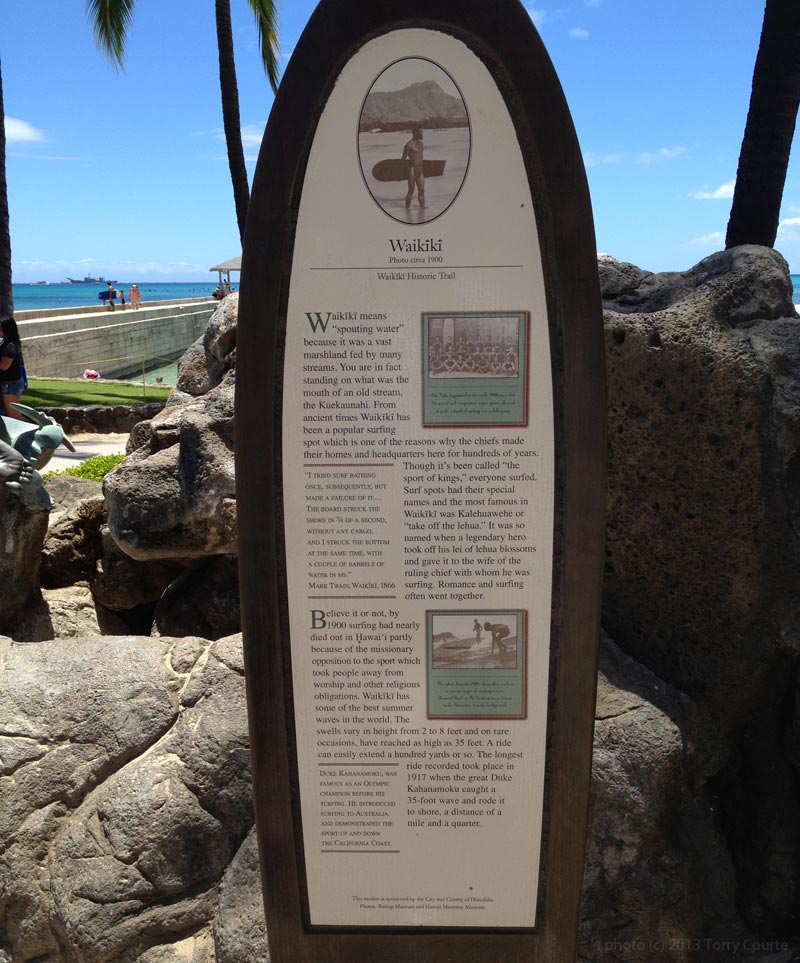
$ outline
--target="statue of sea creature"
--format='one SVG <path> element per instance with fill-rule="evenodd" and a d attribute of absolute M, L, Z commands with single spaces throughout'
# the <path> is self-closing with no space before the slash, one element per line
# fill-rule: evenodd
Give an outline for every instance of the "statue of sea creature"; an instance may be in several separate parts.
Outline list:
<path fill-rule="evenodd" d="M 62 428 L 54 419 L 31 407 L 13 402 L 11 406 L 21 413 L 27 421 L 0 415 L 0 480 L 23 504 L 31 512 L 51 510 L 52 500 L 42 485 L 42 479 L 39 470 L 49 462 L 56 448 L 62 444 L 70 450 L 76 450 Z"/>
<path fill-rule="evenodd" d="M 51 417 L 31 407 L 18 403 L 12 403 L 12 407 L 23 415 L 27 421 L 11 418 L 4 416 L 0 417 L 0 440 L 19 452 L 36 470 L 40 469 L 48 463 L 56 449 L 62 444 L 72 452 L 76 450 L 61 426 Z"/>

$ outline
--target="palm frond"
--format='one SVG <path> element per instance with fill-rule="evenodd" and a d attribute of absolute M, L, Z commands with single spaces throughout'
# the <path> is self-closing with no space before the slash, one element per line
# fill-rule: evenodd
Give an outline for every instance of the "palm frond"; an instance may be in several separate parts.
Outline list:
<path fill-rule="evenodd" d="M 274 0 L 248 0 L 256 22 L 261 56 L 263 65 L 273 91 L 276 91 L 279 81 L 279 62 L 280 50 L 278 36 L 278 23 L 277 6 Z"/>
<path fill-rule="evenodd" d="M 125 42 L 128 29 L 132 23 L 135 0 L 87 0 L 86 7 L 96 44 L 118 70 L 123 67 Z"/>

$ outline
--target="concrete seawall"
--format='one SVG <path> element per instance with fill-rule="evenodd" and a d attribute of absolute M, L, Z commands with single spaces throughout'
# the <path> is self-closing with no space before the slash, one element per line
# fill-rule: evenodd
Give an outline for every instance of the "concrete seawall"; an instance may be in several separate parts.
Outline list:
<path fill-rule="evenodd" d="M 141 372 L 143 364 L 151 368 L 175 359 L 202 334 L 218 302 L 211 299 L 186 300 L 150 303 L 138 310 L 117 308 L 114 312 L 95 307 L 19 312 L 15 314 L 23 346 L 26 370 L 32 377 L 81 377 L 86 367 L 96 370 L 105 378 L 120 378 Z"/>

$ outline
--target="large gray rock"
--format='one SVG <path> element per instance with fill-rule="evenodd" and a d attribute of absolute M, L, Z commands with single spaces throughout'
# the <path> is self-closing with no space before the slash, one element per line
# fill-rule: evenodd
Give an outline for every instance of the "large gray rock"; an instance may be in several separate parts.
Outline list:
<path fill-rule="evenodd" d="M 598 259 L 604 308 L 622 313 L 635 312 L 652 313 L 679 306 L 694 313 L 697 303 L 707 303 L 711 317 L 733 327 L 756 319 L 774 319 L 797 316 L 792 299 L 793 290 L 787 263 L 780 254 L 772 249 L 753 245 L 744 245 L 710 255 L 688 271 L 657 274 L 642 271 L 631 264 L 617 262 L 607 256 Z"/>
<path fill-rule="evenodd" d="M 592 783 L 592 803 L 582 911 L 580 958 L 600 962 L 646 960 L 640 944 L 645 934 L 648 942 L 662 939 L 666 949 L 657 957 L 666 961 L 682 961 L 688 957 L 675 942 L 676 937 L 702 931 L 696 898 L 697 882 L 692 876 L 690 861 L 681 845 L 678 824 L 690 796 L 683 769 L 685 748 L 682 732 L 693 711 L 690 701 L 619 650 L 608 638 L 602 639 L 596 715 Z"/>
<path fill-rule="evenodd" d="M 205 394 L 220 383 L 226 372 L 235 366 L 235 355 L 238 312 L 238 292 L 234 292 L 221 301 L 219 306 L 212 316 L 204 333 L 183 355 L 178 366 L 178 376 L 175 388 L 171 394 L 168 404 L 173 405 L 185 403 L 191 397 Z"/>
<path fill-rule="evenodd" d="M 233 375 L 231 371 L 222 382 L 205 395 L 187 404 L 168 407 L 152 421 L 143 423 L 130 438 L 127 459 L 105 477 L 104 487 L 108 508 L 108 524 L 113 538 L 126 553 L 137 560 L 205 557 L 213 554 L 236 554 L 236 513 L 233 438 Z"/>
<path fill-rule="evenodd" d="M 218 909 L 214 924 L 216 963 L 269 963 L 270 959 L 263 902 L 257 836 L 254 828 L 246 838 L 230 865 L 222 881 Z"/>
<path fill-rule="evenodd" d="M 106 510 L 100 482 L 58 474 L 48 483 L 47 488 L 54 502 L 41 558 L 41 586 L 48 588 L 64 587 L 93 576 L 100 547 L 100 530 L 106 519 Z"/>
<path fill-rule="evenodd" d="M 99 556 L 96 560 L 96 571 L 91 586 L 96 601 L 111 611 L 123 612 L 152 603 L 154 608 L 167 586 L 183 572 L 189 563 L 176 560 L 160 560 L 136 561 L 120 549 L 105 527 L 101 532 L 101 546 Z"/>
<path fill-rule="evenodd" d="M 212 644 L 196 638 L 176 640 L 124 637 L 26 645 L 0 644 L 0 658 L 5 684 L 0 693 L 0 715 L 6 735 L 0 737 L 0 820 L 4 828 L 0 845 L 0 917 L 5 923 L 3 943 L 15 963 L 41 959 L 100 963 L 144 957 L 152 963 L 191 959 L 198 963 L 213 963 L 211 924 L 217 909 L 219 882 L 252 824 L 241 640 L 233 637 Z"/>
<path fill-rule="evenodd" d="M 198 634 L 211 640 L 236 633 L 241 629 L 237 559 L 233 556 L 218 556 L 201 566 L 184 572 L 170 584 L 157 603 L 154 616 L 154 632 L 161 635 L 177 637 L 193 634 Z"/>
<path fill-rule="evenodd" d="M 48 641 L 56 639 L 73 639 L 102 634 L 93 596 L 87 583 L 80 582 L 73 585 L 54 589 L 43 589 L 39 597 L 19 615 L 10 633 L 15 642 L 25 643 Z"/>
<path fill-rule="evenodd" d="M 785 480 L 771 474 L 776 445 L 773 422 L 775 383 L 747 328 L 731 328 L 731 320 L 756 303 L 770 316 L 786 306 L 780 298 L 770 301 L 776 271 L 785 264 L 777 253 L 758 248 L 749 272 L 744 269 L 748 248 L 725 253 L 727 262 L 736 254 L 737 275 L 728 282 L 720 272 L 694 270 L 691 285 L 683 278 L 659 294 L 658 275 L 649 277 L 647 305 L 680 300 L 679 307 L 630 314 L 606 313 L 609 426 L 609 516 L 605 602 L 606 623 L 613 637 L 661 676 L 727 717 L 747 714 L 746 700 L 734 705 L 726 694 L 733 684 L 752 694 L 770 657 L 785 649 L 796 650 L 800 637 L 788 618 L 786 589 L 800 569 L 800 545 L 786 518 Z M 782 623 L 787 633 L 777 640 L 760 629 L 769 612 Z M 745 305 L 731 299 L 741 273 L 750 280 Z M 752 290 L 754 269 L 763 270 L 768 284 Z"/>
<path fill-rule="evenodd" d="M 103 484 L 109 512 L 109 528 L 116 543 L 133 559 L 192 559 L 237 553 L 235 484 L 233 442 L 234 374 L 238 294 L 226 296 L 210 319 L 206 332 L 186 353 L 179 366 L 178 382 L 163 411 L 150 421 L 140 423 L 130 434 L 125 462 L 107 476 Z"/>
<path fill-rule="evenodd" d="M 21 612 L 38 596 L 41 555 L 48 523 L 48 511 L 29 511 L 18 497 L 4 485 L 0 483 L 0 632 L 12 630 Z"/>
<path fill-rule="evenodd" d="M 208 926 L 184 938 L 174 942 L 153 947 L 146 951 L 136 958 L 136 963 L 215 963 L 215 959 L 213 935 Z M 258 963 L 255 959 L 251 963 Z"/>
<path fill-rule="evenodd" d="M 9 963 L 126 963 L 249 963 L 268 960 L 256 842 L 252 826 L 241 640 L 162 639 L 122 637 L 15 645 L 0 639 L 0 665 L 6 686 L 0 691 L 0 713 L 6 734 L 0 737 L 0 911 Z M 596 724 L 592 806 L 580 956 L 591 963 L 625 963 L 662 959 L 683 963 L 713 963 L 722 957 L 696 951 L 691 940 L 759 939 L 735 914 L 733 867 L 708 804 L 698 804 L 685 761 L 695 709 L 690 701 L 604 639 Z M 742 954 L 747 963 L 790 963 L 788 952 Z"/>
<path fill-rule="evenodd" d="M 800 324 L 791 305 L 789 270 L 780 255 L 770 249 L 746 247 L 712 256 L 684 275 L 647 275 L 634 291 L 626 291 L 621 311 L 606 311 L 609 430 L 609 490 L 604 622 L 615 641 L 659 676 L 692 698 L 697 711 L 685 735 L 692 748 L 685 775 L 698 789 L 695 802 L 706 792 L 718 798 L 719 824 L 732 851 L 737 901 L 750 927 L 800 937 L 800 891 L 788 882 L 800 874 L 800 836 L 790 815 L 800 808 L 796 763 L 786 749 L 788 716 L 800 654 L 800 541 L 797 536 L 800 500 L 800 411 L 796 378 L 800 370 L 797 342 Z M 722 900 L 720 874 L 709 875 L 709 890 Z"/>

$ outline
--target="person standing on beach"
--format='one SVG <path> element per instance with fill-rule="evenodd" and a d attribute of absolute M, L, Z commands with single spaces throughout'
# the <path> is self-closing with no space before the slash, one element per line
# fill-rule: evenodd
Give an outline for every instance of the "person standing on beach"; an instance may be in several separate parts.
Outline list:
<path fill-rule="evenodd" d="M 8 316 L 0 322 L 0 394 L 2 395 L 3 407 L 2 415 L 21 420 L 26 420 L 20 413 L 11 408 L 11 403 L 19 402 L 20 397 L 27 387 L 27 378 L 25 374 L 20 337 L 15 320 Z"/>
<path fill-rule="evenodd" d="M 124 289 L 119 289 L 117 293 L 118 293 L 120 300 L 120 307 L 124 309 L 126 301 L 125 300 L 125 294 Z"/>
<path fill-rule="evenodd" d="M 410 207 L 415 187 L 417 191 L 417 197 L 420 209 L 425 207 L 425 188 L 423 162 L 424 147 L 423 142 L 423 133 L 421 127 L 415 125 L 411 130 L 411 138 L 404 146 L 401 159 L 408 162 L 408 189 L 405 199 L 406 210 Z"/>
<path fill-rule="evenodd" d="M 111 311 L 115 311 L 115 304 L 116 292 L 114 288 L 112 283 L 108 283 L 108 304 Z"/>
<path fill-rule="evenodd" d="M 141 294 L 137 283 L 133 283 L 130 288 L 129 297 L 130 303 L 133 309 L 137 310 L 140 308 L 141 298 Z"/>

